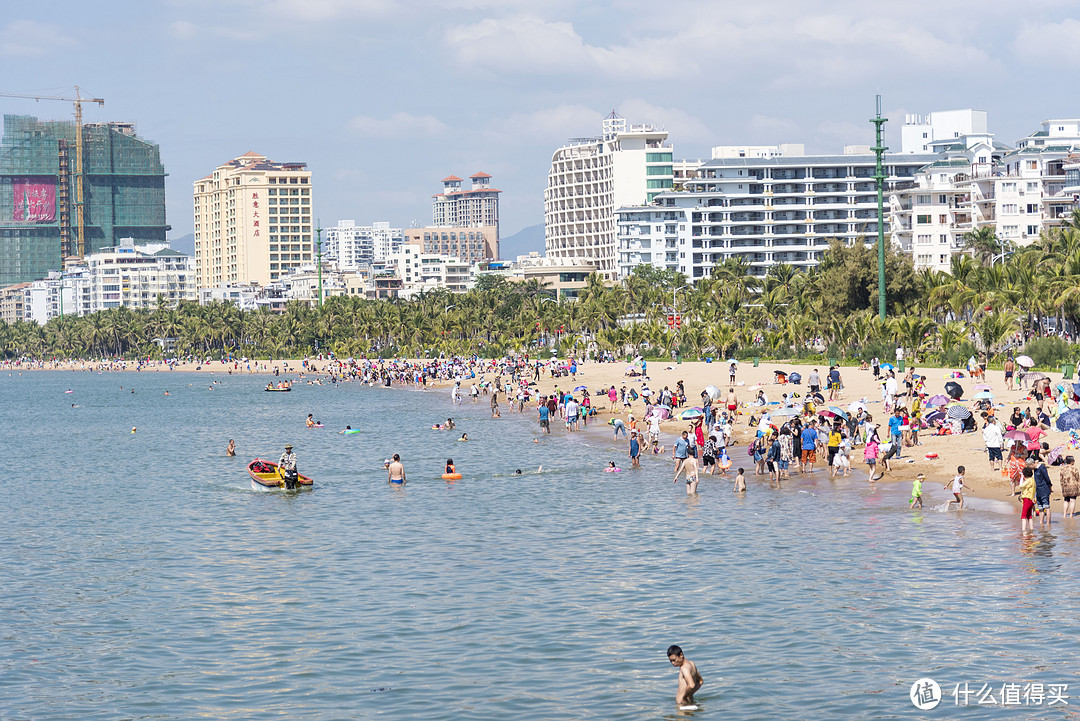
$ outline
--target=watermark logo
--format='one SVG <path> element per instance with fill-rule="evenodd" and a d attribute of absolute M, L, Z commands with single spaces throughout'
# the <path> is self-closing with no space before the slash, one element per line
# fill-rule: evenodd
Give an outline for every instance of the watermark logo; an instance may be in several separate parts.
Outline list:
<path fill-rule="evenodd" d="M 940 703 L 942 699 L 941 689 L 938 683 L 932 679 L 928 678 L 921 678 L 914 682 L 911 687 L 909 696 L 913 705 L 920 710 L 930 710 L 936 708 Z"/>

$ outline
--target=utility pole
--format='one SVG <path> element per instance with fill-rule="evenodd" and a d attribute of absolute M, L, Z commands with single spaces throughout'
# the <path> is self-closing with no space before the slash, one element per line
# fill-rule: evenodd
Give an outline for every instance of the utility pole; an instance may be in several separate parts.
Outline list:
<path fill-rule="evenodd" d="M 881 97 L 879 93 L 876 97 L 876 117 L 869 121 L 875 125 L 876 135 L 876 144 L 873 150 L 876 156 L 876 165 L 874 178 L 876 183 L 878 208 L 877 217 L 878 245 L 878 285 L 879 319 L 884 322 L 886 314 L 885 283 L 885 248 L 884 225 L 884 185 L 885 181 L 884 154 L 887 149 L 883 144 L 883 126 L 888 120 L 881 116 Z"/>
<path fill-rule="evenodd" d="M 317 266 L 318 288 L 318 304 L 321 308 L 323 302 L 322 275 L 322 271 L 321 228 L 318 220 L 316 223 L 316 229 L 317 237 L 316 241 L 317 247 Z"/>

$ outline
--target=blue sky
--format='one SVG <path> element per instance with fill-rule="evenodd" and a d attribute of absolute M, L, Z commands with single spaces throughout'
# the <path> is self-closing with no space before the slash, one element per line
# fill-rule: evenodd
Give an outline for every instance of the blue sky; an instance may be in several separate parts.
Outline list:
<path fill-rule="evenodd" d="M 325 227 L 342 218 L 406 225 L 431 221 L 430 198 L 446 175 L 487 171 L 503 192 L 503 236 L 543 220 L 543 191 L 551 153 L 565 138 L 598 134 L 602 116 L 614 108 L 634 122 L 652 122 L 669 129 L 677 157 L 708 157 L 711 145 L 804 142 L 808 151 L 838 151 L 843 144 L 871 143 L 874 93 L 882 93 L 888 118 L 887 140 L 897 147 L 903 114 L 970 107 L 989 111 L 990 130 L 1007 144 L 1033 131 L 1044 118 L 1080 116 L 1076 79 L 1080 64 L 1080 23 L 1077 2 L 1034 0 L 1022 5 L 1001 0 L 884 3 L 775 0 L 767 3 L 688 1 L 364 0 L 153 0 L 90 2 L 10 3 L 0 23 L 0 91 L 67 95 L 76 84 L 107 102 L 86 111 L 86 120 L 135 120 L 140 135 L 160 144 L 168 176 L 168 220 L 176 237 L 191 232 L 191 183 L 225 161 L 252 149 L 279 161 L 306 161 L 314 174 L 316 213 Z M 0 98 L 1 112 L 70 118 L 70 105 Z"/>

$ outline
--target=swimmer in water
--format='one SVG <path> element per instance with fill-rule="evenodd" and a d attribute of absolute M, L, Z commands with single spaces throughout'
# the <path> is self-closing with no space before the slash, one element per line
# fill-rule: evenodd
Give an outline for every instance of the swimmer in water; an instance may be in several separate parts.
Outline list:
<path fill-rule="evenodd" d="M 392 460 L 387 464 L 388 476 L 388 483 L 394 485 L 405 485 L 407 481 L 403 464 L 401 463 L 399 454 L 395 453 Z"/>
<path fill-rule="evenodd" d="M 670 663 L 679 670 L 679 684 L 675 702 L 680 705 L 693 704 L 694 700 L 694 694 L 703 686 L 703 679 L 695 664 L 684 656 L 682 649 L 677 645 L 672 645 L 667 650 L 667 655 Z"/>
<path fill-rule="evenodd" d="M 165 396 L 169 396 L 171 394 L 166 390 L 163 395 Z"/>
<path fill-rule="evenodd" d="M 132 427 L 131 432 L 133 434 L 135 434 L 137 430 L 137 428 L 136 427 Z"/>
<path fill-rule="evenodd" d="M 522 473 L 521 469 L 517 469 L 515 472 L 515 475 L 522 475 Z"/>
<path fill-rule="evenodd" d="M 467 441 L 469 440 L 467 434 L 468 433 L 463 433 L 462 437 L 458 440 L 461 441 Z"/>
<path fill-rule="evenodd" d="M 339 434 L 344 434 L 348 431 L 352 430 L 351 427 L 351 425 L 347 425 L 345 429 L 341 431 L 339 431 Z"/>
<path fill-rule="evenodd" d="M 455 429 L 455 425 L 453 420 L 452 418 L 448 418 L 444 427 L 449 430 L 451 430 Z"/>
<path fill-rule="evenodd" d="M 232 457 L 236 455 L 236 447 L 234 439 L 230 439 L 226 451 L 226 455 Z"/>

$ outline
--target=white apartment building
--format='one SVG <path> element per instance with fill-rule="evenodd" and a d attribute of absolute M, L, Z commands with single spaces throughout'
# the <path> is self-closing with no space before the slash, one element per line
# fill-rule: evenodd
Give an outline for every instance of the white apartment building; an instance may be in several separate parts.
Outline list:
<path fill-rule="evenodd" d="M 118 307 L 151 309 L 157 307 L 159 295 L 171 307 L 182 301 L 198 301 L 197 280 L 193 259 L 189 256 L 170 249 L 168 244 L 151 244 L 135 246 L 131 238 L 121 239 L 121 245 L 87 256 L 86 262 L 89 272 L 91 291 L 91 312 Z"/>
<path fill-rule="evenodd" d="M 217 167 L 212 174 L 194 182 L 194 235 L 199 287 L 210 287 L 225 283 L 257 283 L 265 285 L 304 263 L 312 262 L 314 254 L 311 175 L 305 163 L 277 163 L 252 151 Z"/>
<path fill-rule="evenodd" d="M 748 259 L 752 274 L 764 275 L 770 266 L 782 263 L 804 268 L 815 266 L 833 238 L 849 243 L 877 241 L 877 204 L 874 155 L 865 153 L 865 146 L 846 147 L 844 155 L 788 155 L 772 152 L 738 154 L 722 148 L 714 149 L 715 158 L 698 167 L 696 178 L 684 181 L 684 192 L 660 193 L 650 205 L 621 206 L 617 211 L 618 277 L 625 277 L 640 263 L 679 270 L 692 279 L 707 277 L 715 265 L 737 255 Z M 920 154 L 886 154 L 886 192 L 912 180 L 917 172 L 939 156 Z M 785 146 L 794 154 L 802 146 Z"/>
<path fill-rule="evenodd" d="M 613 113 L 602 121 L 602 137 L 572 139 L 553 154 L 545 196 L 545 239 L 546 255 L 555 260 L 581 259 L 594 264 L 606 280 L 614 280 L 618 275 L 615 211 L 619 207 L 651 203 L 657 195 L 673 188 L 674 176 L 673 149 L 667 141 L 668 133 L 651 125 L 629 125 L 625 119 Z"/>
<path fill-rule="evenodd" d="M 199 304 L 205 305 L 215 302 L 226 302 L 234 304 L 243 311 L 253 311 L 264 308 L 277 313 L 284 312 L 287 300 L 284 295 L 283 289 L 272 286 L 261 286 L 253 284 L 233 284 L 229 283 L 209 288 L 199 288 Z"/>
<path fill-rule="evenodd" d="M 453 257 L 425 252 L 421 244 L 406 242 L 392 259 L 397 275 L 402 284 L 400 296 L 406 298 L 411 297 L 417 293 L 430 291 L 439 288 L 445 288 L 453 292 L 465 292 L 473 281 L 471 264 Z"/>
<path fill-rule="evenodd" d="M 354 220 L 339 220 L 337 226 L 326 230 L 327 239 L 323 246 L 325 260 L 334 260 L 342 270 L 353 271 L 370 265 L 375 262 L 385 261 L 395 254 L 404 241 L 405 234 L 403 229 L 391 227 L 389 222 L 375 222 L 368 226 L 357 226 Z"/>
<path fill-rule="evenodd" d="M 107 309 L 120 307 L 150 309 L 156 308 L 159 294 L 171 307 L 182 301 L 194 301 L 198 298 L 193 258 L 170 249 L 168 243 L 156 243 L 136 246 L 131 238 L 124 238 L 119 246 L 90 254 L 79 264 L 71 266 L 63 272 L 51 271 L 47 278 L 30 283 L 24 288 L 23 315 L 26 320 L 44 324 L 53 318 L 63 315 L 82 316 Z"/>
<path fill-rule="evenodd" d="M 50 271 L 45 279 L 37 280 L 24 285 L 22 307 L 23 319 L 43 325 L 53 318 L 63 316 L 82 316 L 91 313 L 91 286 L 88 268 L 84 264 L 71 265 L 63 271 Z"/>

